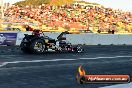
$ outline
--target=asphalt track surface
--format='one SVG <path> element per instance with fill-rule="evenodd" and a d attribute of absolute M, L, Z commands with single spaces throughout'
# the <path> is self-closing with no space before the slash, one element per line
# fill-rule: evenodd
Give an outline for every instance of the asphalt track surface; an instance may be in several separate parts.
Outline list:
<path fill-rule="evenodd" d="M 85 84 L 81 85 L 76 82 L 76 78 L 75 78 L 77 70 L 77 68 L 81 65 L 83 66 L 86 71 L 87 74 L 129 74 L 132 79 L 132 46 L 115 46 L 111 45 L 113 46 L 84 46 L 85 51 L 82 53 L 76 54 L 78 53 L 67 53 L 49 52 L 44 54 L 34 55 L 30 54 L 30 55 L 22 53 L 19 49 L 19 47 L 9 47 L 1 46 L 0 49 L 0 88 L 96 88 L 103 87 L 111 85 L 116 85 L 114 84 Z"/>

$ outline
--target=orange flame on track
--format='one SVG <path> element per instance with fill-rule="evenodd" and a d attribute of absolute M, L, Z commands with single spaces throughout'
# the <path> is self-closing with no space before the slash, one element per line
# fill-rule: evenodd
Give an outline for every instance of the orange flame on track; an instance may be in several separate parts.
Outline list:
<path fill-rule="evenodd" d="M 84 76 L 86 73 L 84 69 L 83 70 L 82 66 L 79 66 L 78 71 L 80 76 Z"/>

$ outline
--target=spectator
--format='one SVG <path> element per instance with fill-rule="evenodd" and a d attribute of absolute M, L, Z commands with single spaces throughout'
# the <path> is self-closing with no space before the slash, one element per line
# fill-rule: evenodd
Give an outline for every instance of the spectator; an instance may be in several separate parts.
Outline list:
<path fill-rule="evenodd" d="M 96 32 L 101 33 L 101 30 L 100 29 Z"/>
<path fill-rule="evenodd" d="M 76 25 L 76 30 L 77 29 L 83 28 L 89 24 L 89 28 L 93 26 L 93 27 L 98 26 L 99 26 L 101 30 L 98 31 L 106 31 L 107 28 L 109 28 L 109 26 L 113 26 L 113 23 L 117 24 L 119 23 L 123 23 L 119 25 L 118 26 L 118 27 L 122 28 L 122 26 L 125 26 L 124 31 L 126 27 L 132 23 L 132 13 L 130 12 L 124 12 L 120 10 L 113 10 L 109 8 L 97 7 L 91 6 L 91 7 L 87 5 L 88 6 L 84 6 L 79 4 L 73 4 L 61 6 L 55 8 L 52 6 L 44 5 L 44 4 L 42 5 L 33 7 L 29 6 L 16 6 L 14 5 L 5 10 L 5 17 L 8 18 L 4 21 L 8 22 L 15 23 L 21 23 L 30 22 L 30 20 L 36 21 L 41 23 L 44 24 L 48 25 L 54 29 L 54 27 L 58 26 L 59 27 L 65 27 L 65 24 L 63 23 L 67 23 L 69 26 L 72 22 L 74 24 L 79 23 L 81 27 L 77 27 L 79 25 Z M 116 31 L 117 30 L 117 25 L 114 25 L 115 27 L 114 31 Z M 33 30 L 28 28 L 30 27 L 27 27 L 26 31 Z"/>
<path fill-rule="evenodd" d="M 112 30 L 111 33 L 114 34 L 115 30 Z"/>
<path fill-rule="evenodd" d="M 111 30 L 109 28 L 108 33 L 109 34 L 111 34 Z"/>

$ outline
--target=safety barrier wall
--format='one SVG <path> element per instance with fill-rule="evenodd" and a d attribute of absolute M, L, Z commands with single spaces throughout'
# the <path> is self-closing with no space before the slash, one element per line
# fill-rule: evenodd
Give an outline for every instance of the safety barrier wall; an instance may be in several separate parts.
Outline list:
<path fill-rule="evenodd" d="M 33 33 L 31 32 L 18 32 L 17 34 L 16 45 L 20 45 L 21 42 L 24 37 L 24 34 L 29 34 L 29 35 Z"/>
<path fill-rule="evenodd" d="M 116 45 L 125 45 L 123 44 L 128 45 L 132 45 L 132 35 L 128 34 L 129 35 L 125 34 L 127 35 L 123 34 L 125 35 L 116 34 L 112 35 L 114 34 L 97 34 L 87 33 L 85 34 L 69 34 L 65 37 L 67 37 L 67 41 L 71 42 L 73 44 L 78 44 L 93 45 L 113 45 L 111 44 Z M 17 33 L 16 44 L 16 45 L 20 45 L 21 42 L 24 36 L 24 34 L 32 34 L 32 32 L 9 32 L 9 34 L 16 33 Z M 50 37 L 51 38 L 56 39 L 57 37 L 61 32 L 55 33 L 57 32 L 46 32 L 45 35 Z M 0 32 L 0 34 L 3 34 L 8 32 Z M 1 39 L 1 35 L 0 37 Z"/>
<path fill-rule="evenodd" d="M 67 37 L 67 41 L 71 42 L 73 44 L 78 44 L 93 45 L 124 45 L 124 44 L 128 45 L 132 45 L 132 35 L 129 35 L 125 34 L 127 35 L 113 34 L 115 35 L 111 34 L 97 34 L 87 33 L 85 34 L 69 34 L 65 37 Z M 24 32 L 19 32 L 18 35 L 16 42 L 16 45 L 20 45 L 21 42 L 23 37 L 24 37 L 24 34 L 31 34 L 31 32 L 26 32 L 22 33 Z M 46 32 L 45 35 L 50 37 L 51 38 L 56 39 L 57 37 L 61 32 Z"/>
<path fill-rule="evenodd" d="M 128 45 L 132 45 L 132 35 L 129 35 L 125 34 L 127 35 L 113 34 L 115 35 L 111 34 L 81 34 L 79 35 L 75 34 L 73 35 L 67 35 L 67 37 L 68 41 L 69 41 L 73 44 L 78 44 L 93 45 L 124 45 L 124 44 Z"/>

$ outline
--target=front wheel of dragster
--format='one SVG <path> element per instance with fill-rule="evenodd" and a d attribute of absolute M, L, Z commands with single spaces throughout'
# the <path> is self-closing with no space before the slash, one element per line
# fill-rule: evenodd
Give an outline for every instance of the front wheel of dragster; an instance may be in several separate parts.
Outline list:
<path fill-rule="evenodd" d="M 34 40 L 31 44 L 30 48 L 33 53 L 43 53 L 45 50 L 46 46 L 43 40 L 39 39 L 35 39 L 37 40 Z"/>
<path fill-rule="evenodd" d="M 78 53 L 82 53 L 83 51 L 83 47 L 81 45 L 77 45 L 75 48 L 75 51 Z"/>

